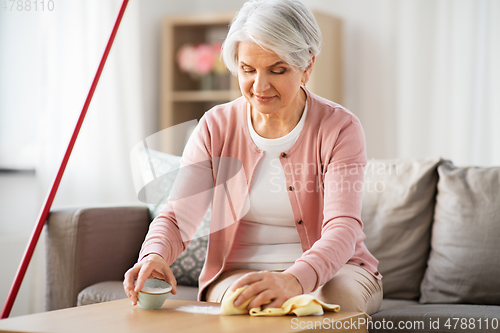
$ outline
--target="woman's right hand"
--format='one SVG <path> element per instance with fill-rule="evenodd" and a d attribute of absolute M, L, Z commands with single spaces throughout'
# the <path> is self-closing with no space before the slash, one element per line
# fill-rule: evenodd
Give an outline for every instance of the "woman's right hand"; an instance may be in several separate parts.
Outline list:
<path fill-rule="evenodd" d="M 126 295 L 131 299 L 133 305 L 136 305 L 138 300 L 137 297 L 138 292 L 142 289 L 147 278 L 156 278 L 163 279 L 171 285 L 172 289 L 171 293 L 175 295 L 176 293 L 176 280 L 170 268 L 164 259 L 159 254 L 151 253 L 138 262 L 126 272 L 123 284 Z"/>

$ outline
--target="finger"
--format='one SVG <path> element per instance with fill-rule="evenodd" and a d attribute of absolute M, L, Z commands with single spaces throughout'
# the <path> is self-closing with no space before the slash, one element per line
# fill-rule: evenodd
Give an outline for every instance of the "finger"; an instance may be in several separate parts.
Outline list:
<path fill-rule="evenodd" d="M 262 280 L 263 276 L 261 272 L 251 272 L 253 273 L 248 273 L 244 275 L 233 283 L 231 289 L 233 292 L 242 287 L 245 286 L 254 284 L 254 283 Z"/>
<path fill-rule="evenodd" d="M 264 309 L 273 308 L 281 308 L 284 302 L 284 300 L 282 299 L 274 299 L 268 304 L 263 304 L 262 307 L 263 311 Z"/>
<path fill-rule="evenodd" d="M 137 293 L 132 289 L 131 291 L 130 289 L 127 295 L 130 299 L 132 303 L 133 306 L 137 305 L 138 300 Z"/>
<path fill-rule="evenodd" d="M 267 290 L 267 286 L 263 283 L 262 284 L 261 280 L 250 285 L 235 299 L 234 304 L 235 307 L 238 307 L 245 303 L 248 300 L 259 295 L 263 291 Z"/>
<path fill-rule="evenodd" d="M 167 265 L 167 267 L 163 272 L 165 279 L 165 281 L 169 283 L 172 287 L 172 290 L 171 292 L 174 296 L 177 292 L 176 290 L 177 282 L 173 273 L 169 267 Z"/>
<path fill-rule="evenodd" d="M 124 275 L 124 279 L 123 284 L 125 291 L 127 294 L 128 296 L 128 291 L 134 289 L 134 285 L 133 282 L 135 279 L 135 275 L 138 273 L 136 273 L 134 268 L 130 268 Z"/>
<path fill-rule="evenodd" d="M 133 293 L 133 290 L 129 289 L 128 290 L 125 286 L 125 282 L 124 285 L 124 291 L 126 295 L 131 301 L 132 305 L 136 305 L 135 296 Z"/>
<path fill-rule="evenodd" d="M 133 305 L 137 305 L 137 295 L 134 290 L 134 282 L 139 270 L 140 270 L 140 266 L 135 265 L 135 266 L 128 270 L 125 274 L 123 283 L 125 292 L 127 296 L 131 299 Z"/>
<path fill-rule="evenodd" d="M 146 263 L 142 265 L 140 270 L 138 274 L 134 289 L 135 293 L 138 293 L 143 287 L 145 282 L 149 277 L 153 270 L 153 266 L 148 263 Z"/>
<path fill-rule="evenodd" d="M 256 307 L 260 307 L 267 304 L 272 304 L 277 296 L 275 292 L 270 290 L 265 290 L 257 295 L 252 301 L 248 304 L 247 309 L 251 309 Z M 279 304 L 278 308 L 279 307 L 283 304 Z"/>

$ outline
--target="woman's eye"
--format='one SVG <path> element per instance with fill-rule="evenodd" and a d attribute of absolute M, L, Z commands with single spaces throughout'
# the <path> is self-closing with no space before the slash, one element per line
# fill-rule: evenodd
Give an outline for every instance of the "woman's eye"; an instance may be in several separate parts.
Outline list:
<path fill-rule="evenodd" d="M 242 68 L 243 72 L 245 73 L 249 73 L 254 72 L 254 70 L 250 68 Z"/>
<path fill-rule="evenodd" d="M 279 70 L 276 70 L 270 71 L 274 74 L 284 74 L 286 71 L 286 69 L 277 69 Z"/>

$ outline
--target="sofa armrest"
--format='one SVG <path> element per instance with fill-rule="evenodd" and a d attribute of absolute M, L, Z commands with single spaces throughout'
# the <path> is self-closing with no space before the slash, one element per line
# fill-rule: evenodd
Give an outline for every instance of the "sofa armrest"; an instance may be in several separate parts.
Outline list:
<path fill-rule="evenodd" d="M 46 226 L 46 256 L 47 260 L 45 310 L 52 310 L 76 306 L 78 293 L 83 289 L 95 283 L 111 280 L 123 280 L 124 273 L 136 262 L 141 245 L 148 230 L 150 219 L 148 207 L 107 207 L 62 209 L 51 211 Z"/>

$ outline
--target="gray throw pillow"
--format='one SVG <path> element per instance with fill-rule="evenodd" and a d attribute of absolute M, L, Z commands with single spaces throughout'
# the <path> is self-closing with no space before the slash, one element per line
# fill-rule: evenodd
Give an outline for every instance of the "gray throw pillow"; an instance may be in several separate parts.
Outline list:
<path fill-rule="evenodd" d="M 438 169 L 439 177 L 437 199 L 433 226 L 432 230 L 431 251 L 426 272 L 421 287 L 420 303 L 454 303 L 491 304 L 500 305 L 500 266 L 497 262 L 500 258 L 499 244 L 500 240 L 500 167 L 483 168 L 477 167 L 455 167 L 451 162 L 442 164 Z"/>
<path fill-rule="evenodd" d="M 182 252 L 175 262 L 170 267 L 179 285 L 191 286 L 198 287 L 198 279 L 205 261 L 208 244 L 208 237 L 210 222 L 211 210 L 208 210 L 200 225 L 200 226 L 187 247 L 186 251 Z"/>
<path fill-rule="evenodd" d="M 147 205 L 153 218 L 158 216 L 165 203 L 174 182 L 176 174 L 174 171 L 180 168 L 180 156 L 172 155 L 150 149 L 141 148 L 134 149 L 134 161 L 138 167 L 142 178 L 139 183 L 147 185 L 156 180 L 156 183 L 153 191 L 149 193 Z M 171 266 L 173 273 L 176 278 L 178 284 L 198 287 L 198 278 L 205 261 L 208 242 L 208 236 L 210 228 L 211 210 L 209 209 L 202 221 L 198 229 L 186 249 Z M 158 190 L 161 190 L 161 195 L 158 195 Z M 153 174 L 151 169 L 155 170 Z"/>
<path fill-rule="evenodd" d="M 363 195 L 362 219 L 366 236 L 365 243 L 370 252 L 380 261 L 378 269 L 383 276 L 383 289 L 385 298 L 418 300 L 420 293 L 420 285 L 426 266 L 430 245 L 430 228 L 433 216 L 437 179 L 437 167 L 441 160 L 437 157 L 418 159 L 370 160 L 365 168 L 365 181 Z"/>

